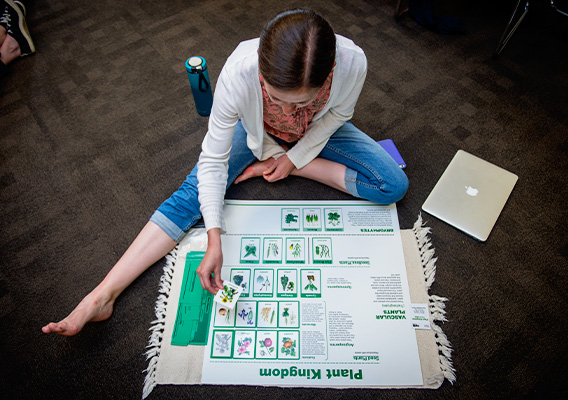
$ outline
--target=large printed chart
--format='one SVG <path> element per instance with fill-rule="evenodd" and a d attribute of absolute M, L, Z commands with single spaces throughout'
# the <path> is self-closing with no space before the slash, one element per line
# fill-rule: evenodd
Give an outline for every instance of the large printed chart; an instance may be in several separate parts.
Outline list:
<path fill-rule="evenodd" d="M 243 291 L 233 310 L 218 303 L 213 303 L 201 382 L 215 384 L 287 385 L 300 386 L 402 386 L 423 384 L 415 332 L 410 319 L 410 298 L 397 215 L 395 205 L 381 206 L 362 201 L 336 202 L 274 202 L 226 201 L 225 213 L 227 233 L 222 237 L 224 260 L 221 279 L 228 280 L 241 287 Z"/>

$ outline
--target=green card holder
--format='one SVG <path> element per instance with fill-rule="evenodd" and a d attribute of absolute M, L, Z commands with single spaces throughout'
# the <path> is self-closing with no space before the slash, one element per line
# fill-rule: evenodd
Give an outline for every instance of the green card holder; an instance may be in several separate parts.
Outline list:
<path fill-rule="evenodd" d="M 208 292 L 202 289 L 196 271 L 200 264 L 204 256 L 205 252 L 189 252 L 187 255 L 175 323 L 171 340 L 171 344 L 176 346 L 199 345 L 206 345 L 208 340 L 209 328 L 213 303 L 213 296 Z"/>

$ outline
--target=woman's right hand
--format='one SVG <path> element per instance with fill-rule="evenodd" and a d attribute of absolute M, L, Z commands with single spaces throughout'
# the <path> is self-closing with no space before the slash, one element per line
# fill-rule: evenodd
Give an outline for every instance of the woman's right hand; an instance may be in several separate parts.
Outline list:
<path fill-rule="evenodd" d="M 202 288 L 215 295 L 219 289 L 223 288 L 221 277 L 221 271 L 223 260 L 220 232 L 220 228 L 212 228 L 207 232 L 208 236 L 208 246 L 205 254 L 196 272 L 200 280 Z"/>
<path fill-rule="evenodd" d="M 291 162 L 286 153 L 280 157 L 273 163 L 263 172 L 263 178 L 269 182 L 275 182 L 284 179 L 290 175 L 290 173 L 296 169 L 295 165 Z"/>

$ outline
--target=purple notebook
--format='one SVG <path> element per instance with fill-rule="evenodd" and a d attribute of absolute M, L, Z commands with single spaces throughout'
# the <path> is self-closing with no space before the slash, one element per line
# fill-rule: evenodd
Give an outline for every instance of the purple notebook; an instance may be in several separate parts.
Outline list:
<path fill-rule="evenodd" d="M 400 168 L 404 169 L 406 166 L 406 164 L 399 152 L 394 143 L 391 139 L 384 139 L 386 140 L 377 141 L 377 143 L 381 145 L 394 160 L 399 164 Z"/>

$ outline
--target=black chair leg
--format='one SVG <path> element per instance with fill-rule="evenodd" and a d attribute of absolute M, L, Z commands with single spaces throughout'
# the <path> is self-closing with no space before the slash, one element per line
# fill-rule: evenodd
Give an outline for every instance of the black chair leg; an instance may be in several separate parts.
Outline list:
<path fill-rule="evenodd" d="M 528 12 L 529 6 L 529 1 L 527 1 L 522 12 L 518 18 L 517 17 L 521 5 L 524 0 L 519 0 L 514 10 L 510 20 L 506 27 L 504 32 L 500 40 L 494 55 L 495 57 L 499 55 L 503 50 Z"/>
<path fill-rule="evenodd" d="M 550 0 L 551 6 L 551 7 L 559 13 L 563 15 L 568 16 L 568 12 L 567 12 L 564 10 L 558 8 L 555 3 L 556 3 L 556 0 Z"/>
<path fill-rule="evenodd" d="M 397 22 L 405 12 L 408 11 L 408 5 L 405 6 L 403 3 L 405 3 L 404 0 L 398 0 L 396 8 L 394 17 Z"/>

